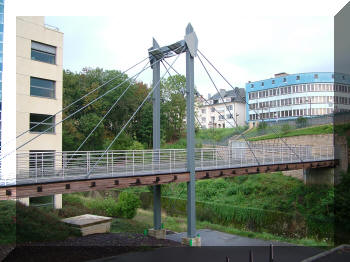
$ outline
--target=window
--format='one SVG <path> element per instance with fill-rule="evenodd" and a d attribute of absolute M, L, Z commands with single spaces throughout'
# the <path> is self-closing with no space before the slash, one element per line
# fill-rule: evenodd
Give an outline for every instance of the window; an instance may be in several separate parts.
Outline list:
<path fill-rule="evenodd" d="M 56 47 L 37 42 L 33 41 L 31 43 L 31 59 L 52 64 L 55 64 L 56 62 Z"/>
<path fill-rule="evenodd" d="M 215 112 L 215 108 L 213 107 L 211 107 L 211 112 Z"/>
<path fill-rule="evenodd" d="M 202 109 L 201 111 L 203 115 L 204 114 L 206 113 L 206 109 Z"/>
<path fill-rule="evenodd" d="M 296 76 L 296 80 L 300 80 L 300 76 L 298 76 L 300 75 Z"/>
<path fill-rule="evenodd" d="M 204 117 L 202 117 L 202 122 L 206 122 L 206 118 Z"/>
<path fill-rule="evenodd" d="M 254 88 L 254 84 L 251 84 L 251 88 Z"/>
<path fill-rule="evenodd" d="M 223 115 L 219 115 L 219 120 L 224 120 L 224 116 Z"/>
<path fill-rule="evenodd" d="M 283 78 L 283 82 L 286 82 L 287 81 L 286 78 Z"/>
<path fill-rule="evenodd" d="M 55 165 L 55 151 L 41 150 L 30 150 L 29 155 L 29 167 L 33 169 L 36 169 L 38 172 L 43 171 L 46 169 L 52 169 Z"/>
<path fill-rule="evenodd" d="M 264 82 L 261 82 L 261 86 L 264 86 Z"/>
<path fill-rule="evenodd" d="M 314 78 L 317 79 L 318 79 L 318 74 L 314 74 Z"/>
<path fill-rule="evenodd" d="M 232 119 L 233 117 L 233 115 L 231 114 L 227 114 L 226 118 L 228 119 Z"/>
<path fill-rule="evenodd" d="M 233 108 L 232 104 L 231 106 L 230 104 L 228 107 L 227 105 L 227 110 L 232 110 Z"/>
<path fill-rule="evenodd" d="M 38 114 L 30 113 L 30 126 L 31 132 L 37 132 L 54 133 L 55 131 L 55 117 L 51 115 Z"/>
<path fill-rule="evenodd" d="M 38 96 L 42 97 L 55 98 L 55 81 L 31 77 L 30 80 L 30 95 L 33 96 Z"/>
<path fill-rule="evenodd" d="M 275 84 L 275 80 L 272 80 L 272 84 Z"/>

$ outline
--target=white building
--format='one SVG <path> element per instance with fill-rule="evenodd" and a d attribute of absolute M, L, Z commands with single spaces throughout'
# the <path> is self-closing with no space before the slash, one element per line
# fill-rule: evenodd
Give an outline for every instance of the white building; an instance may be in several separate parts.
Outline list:
<path fill-rule="evenodd" d="M 200 98 L 198 102 L 197 101 L 196 112 L 197 118 L 200 123 L 201 128 L 230 128 L 238 126 L 242 126 L 246 124 L 245 90 L 242 88 L 236 88 L 235 90 L 231 90 L 227 91 L 224 89 L 220 89 L 220 93 L 217 93 L 212 96 L 208 94 L 208 99 Z"/>

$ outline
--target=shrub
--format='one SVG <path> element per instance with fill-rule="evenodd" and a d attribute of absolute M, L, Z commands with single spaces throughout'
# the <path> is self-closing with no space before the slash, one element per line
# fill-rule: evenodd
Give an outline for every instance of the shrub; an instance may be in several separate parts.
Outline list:
<path fill-rule="evenodd" d="M 286 134 L 290 132 L 291 128 L 289 124 L 285 124 L 283 125 L 281 130 L 283 134 Z"/>
<path fill-rule="evenodd" d="M 296 120 L 296 124 L 297 128 L 299 128 L 306 127 L 307 121 L 307 119 L 303 117 L 298 117 Z"/>
<path fill-rule="evenodd" d="M 141 202 L 139 198 L 139 197 L 134 194 L 126 192 L 121 192 L 119 195 L 117 204 L 117 210 L 118 216 L 125 218 L 131 219 L 132 218 L 136 215 L 137 208 L 141 207 Z"/>
<path fill-rule="evenodd" d="M 15 201 L 0 201 L 0 243 L 15 243 L 49 241 L 63 240 L 70 236 L 79 236 L 80 234 L 79 230 L 71 227 L 61 222 L 59 217 L 50 212 L 44 211 L 42 209 L 34 207 L 27 207 Z"/>
<path fill-rule="evenodd" d="M 260 132 L 260 130 L 265 130 L 267 127 L 267 123 L 263 121 L 261 123 L 260 121 L 257 128 Z"/>

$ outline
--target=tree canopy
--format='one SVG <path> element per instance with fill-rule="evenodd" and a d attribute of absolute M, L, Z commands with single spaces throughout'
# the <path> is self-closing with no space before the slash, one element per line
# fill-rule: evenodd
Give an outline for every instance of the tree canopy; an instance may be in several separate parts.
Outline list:
<path fill-rule="evenodd" d="M 97 89 L 96 91 L 85 97 L 64 111 L 63 117 L 66 117 L 103 94 L 108 91 L 112 90 L 102 98 L 93 103 L 78 113 L 63 122 L 63 150 L 76 150 L 114 103 L 129 86 L 127 91 L 108 115 L 101 123 L 82 147 L 81 150 L 104 150 L 111 142 L 149 93 L 152 88 L 142 82 L 132 81 L 133 82 L 125 81 L 129 77 L 117 70 L 105 70 L 98 68 L 84 68 L 80 73 L 72 72 L 68 70 L 64 70 L 63 75 L 63 107 L 66 107 L 86 94 L 110 80 L 109 83 Z M 183 136 L 186 107 L 184 95 L 186 80 L 184 76 L 178 75 L 167 78 L 161 81 L 161 138 L 163 143 L 173 141 Z M 111 149 L 140 149 L 152 147 L 152 139 L 153 125 L 152 118 L 153 112 L 152 99 L 149 99 L 144 105 L 124 131 L 111 147 Z M 119 84 L 121 84 L 118 88 L 112 89 Z"/>

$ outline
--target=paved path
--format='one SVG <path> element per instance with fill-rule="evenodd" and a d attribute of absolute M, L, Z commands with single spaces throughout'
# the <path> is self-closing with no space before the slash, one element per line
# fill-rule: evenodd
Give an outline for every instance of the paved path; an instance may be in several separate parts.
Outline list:
<path fill-rule="evenodd" d="M 271 243 L 275 246 L 292 246 L 291 244 L 287 243 L 273 241 L 269 241 L 244 237 L 239 236 L 221 232 L 207 229 L 201 229 L 196 232 L 199 233 L 201 238 L 201 242 L 202 246 L 269 246 Z M 181 242 L 181 239 L 186 236 L 187 233 L 183 232 L 179 233 L 167 235 L 167 239 L 179 242 Z"/>
<path fill-rule="evenodd" d="M 248 261 L 250 249 L 253 252 L 254 262 L 269 262 L 269 246 L 271 242 L 274 246 L 274 261 L 283 262 L 298 262 L 324 251 L 317 248 L 300 246 L 294 246 L 288 243 L 266 241 L 257 239 L 247 238 L 211 230 L 204 229 L 196 231 L 200 234 L 202 242 L 202 247 L 178 247 L 160 248 L 150 251 L 129 253 L 107 258 L 96 260 L 93 262 L 133 262 L 137 261 L 148 262 L 179 262 L 192 262 L 196 261 L 205 262 L 226 262 L 226 256 L 231 261 L 237 262 L 244 261 Z M 186 235 L 186 233 L 178 233 L 167 235 L 167 239 L 177 241 L 181 241 L 181 237 Z"/>

